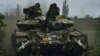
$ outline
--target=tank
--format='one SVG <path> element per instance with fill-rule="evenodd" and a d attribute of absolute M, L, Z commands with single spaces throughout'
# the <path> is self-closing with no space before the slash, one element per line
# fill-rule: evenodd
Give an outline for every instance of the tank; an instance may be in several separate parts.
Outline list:
<path fill-rule="evenodd" d="M 16 52 L 16 56 L 33 56 L 31 55 L 36 56 L 81 56 L 86 52 L 88 51 L 88 42 L 87 35 L 78 30 L 74 28 L 73 29 L 74 23 L 74 22 L 70 20 L 69 19 L 58 15 L 55 20 L 46 20 L 45 16 L 41 15 L 40 17 L 40 15 L 35 17 L 30 17 L 28 16 L 28 12 L 25 12 L 26 11 L 29 9 L 24 9 L 25 14 L 26 14 L 25 19 L 21 20 L 18 20 L 16 24 L 18 28 L 17 30 L 16 28 L 12 34 L 11 38 L 15 52 Z"/>

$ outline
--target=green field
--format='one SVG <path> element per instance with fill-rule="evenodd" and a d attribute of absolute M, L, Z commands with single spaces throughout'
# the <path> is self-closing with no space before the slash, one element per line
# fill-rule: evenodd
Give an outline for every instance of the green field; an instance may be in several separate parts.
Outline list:
<path fill-rule="evenodd" d="M 93 48 L 92 54 L 94 54 L 89 56 L 100 56 L 100 36 L 99 38 L 100 34 L 100 20 L 76 20 L 74 21 L 75 23 L 75 27 L 84 33 L 88 35 L 88 40 L 89 46 L 92 50 Z"/>
<path fill-rule="evenodd" d="M 100 34 L 100 20 L 96 20 L 95 22 L 94 20 L 94 26 L 96 31 L 96 35 L 95 40 L 96 49 L 95 53 L 98 55 L 95 56 L 100 56 L 100 36 L 99 38 Z"/>

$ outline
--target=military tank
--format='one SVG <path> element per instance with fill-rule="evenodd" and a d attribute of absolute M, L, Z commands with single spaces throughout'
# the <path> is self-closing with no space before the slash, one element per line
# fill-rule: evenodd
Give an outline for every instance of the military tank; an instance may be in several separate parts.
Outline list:
<path fill-rule="evenodd" d="M 27 18 L 28 15 L 26 15 L 25 19 L 21 20 L 18 20 L 16 24 L 18 28 L 18 29 L 15 30 L 12 34 L 11 38 L 14 48 L 15 46 L 16 56 L 33 56 L 31 55 L 36 56 L 82 56 L 84 52 L 88 51 L 88 44 L 87 35 L 74 28 L 73 29 L 74 22 L 64 17 L 58 15 L 55 20 L 51 20 L 47 21 L 45 17 L 41 15 L 39 16 L 33 17 L 32 16 L 30 20 L 30 17 Z M 24 12 L 28 10 L 29 9 L 23 9 L 25 10 Z M 27 14 L 29 13 L 24 13 Z"/>

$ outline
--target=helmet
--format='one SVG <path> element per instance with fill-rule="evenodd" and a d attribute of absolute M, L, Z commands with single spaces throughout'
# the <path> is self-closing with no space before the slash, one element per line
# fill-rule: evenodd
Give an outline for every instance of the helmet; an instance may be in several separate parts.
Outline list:
<path fill-rule="evenodd" d="M 36 7 L 40 7 L 40 3 L 36 3 L 35 5 Z"/>
<path fill-rule="evenodd" d="M 54 3 L 52 4 L 55 9 L 57 6 L 57 5 L 58 4 Z"/>
<path fill-rule="evenodd" d="M 51 4 L 50 7 L 51 9 L 53 6 L 53 4 Z"/>

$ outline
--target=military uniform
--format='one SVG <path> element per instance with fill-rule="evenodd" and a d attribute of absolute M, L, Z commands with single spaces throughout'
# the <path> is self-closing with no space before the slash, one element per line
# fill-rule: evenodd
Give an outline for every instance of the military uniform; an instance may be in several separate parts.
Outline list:
<path fill-rule="evenodd" d="M 28 17 L 30 18 L 34 18 L 40 16 L 42 16 L 42 11 L 40 7 L 40 4 L 38 3 L 36 3 L 35 6 L 32 6 L 28 8 L 29 12 L 28 10 Z"/>
<path fill-rule="evenodd" d="M 49 10 L 46 15 L 47 19 L 55 20 L 57 15 L 59 15 L 60 10 L 58 6 L 57 8 L 57 6 L 54 2 L 52 5 L 51 3 Z"/>
<path fill-rule="evenodd" d="M 40 7 L 40 5 L 41 4 L 37 3 L 35 5 L 35 17 L 42 16 L 42 11 Z"/>

